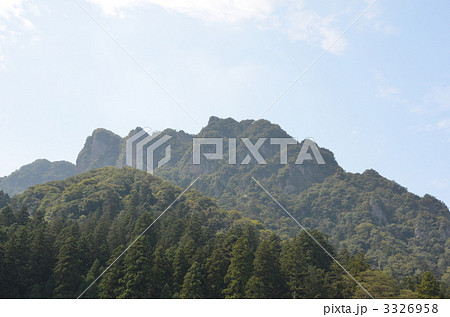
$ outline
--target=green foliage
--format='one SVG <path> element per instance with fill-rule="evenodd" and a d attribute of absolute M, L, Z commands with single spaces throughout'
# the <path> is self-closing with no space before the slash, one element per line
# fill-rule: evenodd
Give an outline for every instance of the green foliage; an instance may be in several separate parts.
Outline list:
<path fill-rule="evenodd" d="M 303 230 L 297 237 L 285 244 L 281 261 L 282 268 L 284 273 L 287 278 L 287 282 L 292 298 L 311 298 L 311 290 L 318 286 L 316 283 L 325 284 L 325 272 L 330 271 L 333 260 L 317 243 L 318 241 L 332 256 L 335 253 L 333 248 L 327 241 L 323 235 L 316 231 L 309 233 L 314 237 L 315 241 Z M 314 294 L 322 294 L 326 297 L 326 293 L 323 292 Z"/>
<path fill-rule="evenodd" d="M 144 235 L 128 250 L 125 256 L 124 263 L 125 270 L 124 271 L 124 275 L 121 282 L 124 284 L 124 290 L 119 296 L 119 298 L 147 298 L 150 296 L 149 291 L 151 284 L 152 256 L 150 249 L 150 243 Z"/>
<path fill-rule="evenodd" d="M 224 279 L 225 274 L 226 275 L 230 263 L 227 250 L 220 242 L 214 249 L 210 257 L 208 258 L 206 266 L 207 266 L 207 279 L 209 287 L 209 296 L 212 298 L 223 298 L 223 291 L 226 286 Z"/>
<path fill-rule="evenodd" d="M 258 247 L 255 254 L 253 275 L 256 279 L 252 279 L 250 284 L 246 288 L 246 296 L 254 299 L 256 294 L 258 298 L 283 298 L 287 290 L 287 286 L 281 269 L 280 259 L 281 247 L 280 238 L 275 234 L 271 234 L 261 242 Z M 260 286 L 259 290 L 255 289 Z"/>
<path fill-rule="evenodd" d="M 333 262 L 327 276 L 328 292 L 328 296 L 332 298 L 345 298 L 347 299 L 352 298 L 357 287 L 359 287 L 350 276 L 358 278 L 359 274 L 367 270 L 371 267 L 363 253 L 359 253 L 354 255 L 350 255 L 347 250 L 343 249 L 336 257 L 339 264 L 337 262 Z"/>
<path fill-rule="evenodd" d="M 180 297 L 186 299 L 199 299 L 205 297 L 204 286 L 203 280 L 204 276 L 203 268 L 201 266 L 198 262 L 194 262 L 188 271 L 184 278 L 184 281 L 180 293 Z"/>
<path fill-rule="evenodd" d="M 4 208 L 6 206 L 10 203 L 10 199 L 9 195 L 2 190 L 0 190 L 0 209 Z M 0 183 L 2 179 L 0 177 Z"/>
<path fill-rule="evenodd" d="M 267 293 L 265 290 L 265 286 L 261 278 L 257 276 L 253 275 L 248 281 L 246 284 L 245 291 L 245 298 L 250 299 L 254 299 L 269 298 L 271 297 L 267 297 Z"/>
<path fill-rule="evenodd" d="M 162 299 L 170 299 L 172 298 L 172 294 L 170 290 L 169 286 L 166 282 L 163 287 L 161 291 L 161 294 L 159 298 Z"/>
<path fill-rule="evenodd" d="M 103 272 L 103 268 L 100 263 L 101 262 L 97 259 L 96 259 L 87 273 L 83 287 L 85 289 L 92 284 L 90 288 L 88 289 L 86 293 L 86 297 L 91 298 L 99 298 L 99 292 L 98 285 L 97 283 L 91 284 L 93 283 L 98 276 Z"/>
<path fill-rule="evenodd" d="M 11 226 L 15 221 L 15 217 L 13 212 L 11 208 L 9 206 L 5 206 L 7 207 L 2 208 L 0 212 L 0 225 L 7 227 Z"/>
<path fill-rule="evenodd" d="M 253 266 L 252 267 L 253 256 L 246 238 L 240 237 L 233 246 L 231 256 L 230 265 L 224 278 L 225 283 L 227 286 L 227 288 L 223 290 L 223 294 L 225 294 L 227 298 L 244 298 L 245 292 L 245 287 L 252 274 Z"/>
<path fill-rule="evenodd" d="M 419 298 L 428 299 L 433 299 L 440 298 L 440 286 L 431 272 L 427 271 L 422 274 L 422 278 L 421 283 L 417 286 L 417 290 L 419 297 Z"/>
<path fill-rule="evenodd" d="M 184 276 L 185 276 L 189 268 L 189 265 L 184 251 L 183 248 L 179 247 L 176 251 L 173 263 L 173 282 L 174 290 L 178 291 L 180 290 L 184 280 Z"/>
<path fill-rule="evenodd" d="M 169 283 L 172 284 L 172 264 L 168 258 L 164 249 L 162 245 L 158 245 L 154 253 L 154 260 L 152 269 L 151 286 L 151 298 L 157 298 L 161 296 L 166 296 L 162 298 L 166 298 L 170 292 Z M 164 288 L 167 284 L 167 289 L 164 290 Z"/>
<path fill-rule="evenodd" d="M 15 216 L 15 222 L 20 225 L 25 225 L 28 223 L 29 219 L 29 215 L 25 206 L 22 206 L 19 211 Z"/>
<path fill-rule="evenodd" d="M 446 271 L 443 275 L 442 278 L 442 282 L 441 286 L 442 294 L 443 298 L 450 299 L 450 267 L 448 267 Z"/>
<path fill-rule="evenodd" d="M 368 292 L 375 298 L 379 299 L 384 298 L 395 298 L 399 296 L 399 291 L 396 286 L 396 283 L 392 276 L 387 273 L 380 271 L 371 270 L 367 270 L 362 272 L 356 277 L 358 281 L 365 289 L 365 290 L 358 286 L 355 291 L 354 298 L 370 298 Z"/>
<path fill-rule="evenodd" d="M 11 237 L 5 244 L 3 248 L 4 252 L 4 279 L 5 283 L 1 286 L 5 288 L 4 292 L 8 298 L 20 298 L 29 297 L 28 288 L 30 281 L 31 264 L 29 259 L 30 243 L 30 233 L 23 227 L 18 227 L 11 235 Z"/>
<path fill-rule="evenodd" d="M 53 246 L 54 238 L 49 232 L 48 224 L 44 222 L 38 225 L 33 231 L 31 237 L 29 258 L 32 267 L 31 274 L 31 279 L 35 284 L 34 294 L 33 298 L 47 298 L 52 296 L 52 293 L 47 284 L 52 279 L 53 271 L 55 264 L 55 257 L 56 253 Z"/>
<path fill-rule="evenodd" d="M 80 271 L 81 261 L 81 253 L 76 239 L 71 236 L 63 243 L 59 250 L 56 265 L 54 270 L 55 282 L 54 297 L 59 298 L 76 298 L 81 291 L 80 287 L 82 286 L 82 275 Z"/>
<path fill-rule="evenodd" d="M 124 291 L 123 275 L 125 270 L 124 263 L 124 258 L 120 256 L 124 250 L 124 246 L 118 246 L 112 253 L 106 265 L 107 270 L 104 274 L 99 282 L 99 298 L 109 298 L 111 299 L 118 298 Z"/>

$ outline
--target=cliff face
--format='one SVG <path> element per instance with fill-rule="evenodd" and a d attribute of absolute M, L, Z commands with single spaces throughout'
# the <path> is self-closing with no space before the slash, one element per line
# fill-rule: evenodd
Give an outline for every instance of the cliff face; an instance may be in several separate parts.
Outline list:
<path fill-rule="evenodd" d="M 76 174 L 82 173 L 89 170 L 102 167 L 111 166 L 115 166 L 120 154 L 120 146 L 122 138 L 110 131 L 103 129 L 96 129 L 91 136 L 88 137 L 83 148 L 79 154 L 76 161 L 76 168 L 75 170 Z"/>
<path fill-rule="evenodd" d="M 197 183 L 198 189 L 202 192 L 217 199 L 219 203 L 227 208 L 237 208 L 240 197 L 253 188 L 254 184 L 252 177 L 267 183 L 270 190 L 292 195 L 298 194 L 316 183 L 322 182 L 337 171 L 341 169 L 337 163 L 332 152 L 320 147 L 320 152 L 326 164 L 319 164 L 315 161 L 306 161 L 300 165 L 294 164 L 302 146 L 298 144 L 289 146 L 287 156 L 290 164 L 280 164 L 280 146 L 270 144 L 270 138 L 287 138 L 291 137 L 280 126 L 265 120 L 259 120 L 255 122 L 251 120 L 244 120 L 239 122 L 231 118 L 223 119 L 211 117 L 207 125 L 196 135 L 182 135 L 180 131 L 167 130 L 162 133 L 173 136 L 167 143 L 171 145 L 172 151 L 172 159 L 164 166 L 155 170 L 154 174 L 185 188 L 196 177 L 201 176 Z M 199 164 L 193 164 L 193 150 L 192 137 L 201 138 L 218 138 L 223 140 L 223 159 L 217 160 L 207 160 L 202 156 Z M 248 148 L 243 144 L 242 138 L 248 138 L 253 143 L 260 139 L 266 139 L 258 151 L 268 164 L 260 164 L 252 157 L 248 164 L 242 163 L 245 157 L 250 153 Z M 230 164 L 228 160 L 230 152 L 229 141 L 233 137 L 236 141 L 236 164 Z M 202 152 L 207 153 L 215 150 L 205 146 Z"/>

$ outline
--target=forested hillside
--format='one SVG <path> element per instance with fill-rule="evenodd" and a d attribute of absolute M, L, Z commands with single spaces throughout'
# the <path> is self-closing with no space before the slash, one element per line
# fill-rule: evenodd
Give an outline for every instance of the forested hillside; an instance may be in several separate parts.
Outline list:
<path fill-rule="evenodd" d="M 441 277 L 450 266 L 450 214 L 446 205 L 430 195 L 426 195 L 422 198 L 408 192 L 407 189 L 381 176 L 373 170 L 368 170 L 361 174 L 355 174 L 340 172 L 320 184 L 316 184 L 289 203 L 294 215 L 308 227 L 316 229 L 329 235 L 333 245 L 346 248 L 352 253 L 365 252 L 368 259 L 379 268 L 390 272 L 397 276 L 410 276 L 421 271 L 429 270 Z"/>
<path fill-rule="evenodd" d="M 368 297 L 366 293 L 351 280 L 311 238 L 299 230 L 293 239 L 281 240 L 277 234 L 239 212 L 223 210 L 213 200 L 202 195 L 197 190 L 189 190 L 107 272 L 83 297 L 92 298 L 337 298 Z M 144 172 L 129 168 L 102 168 L 66 179 L 32 187 L 23 194 L 11 199 L 0 191 L 0 296 L 11 298 L 73 298 L 78 296 L 124 249 L 142 231 L 181 193 L 182 189 Z M 440 286 L 431 273 L 402 280 L 401 285 L 388 273 L 372 269 L 362 253 L 351 255 L 344 249 L 335 250 L 323 233 L 311 232 L 364 286 L 374 297 L 433 297 L 444 296 L 447 288 Z"/>
<path fill-rule="evenodd" d="M 315 161 L 305 161 L 301 166 L 294 163 L 302 144 L 288 148 L 288 165 L 279 164 L 279 147 L 261 147 L 261 151 L 268 165 L 257 165 L 254 159 L 247 165 L 229 165 L 226 159 L 222 161 L 202 161 L 200 165 L 192 165 L 192 147 L 186 147 L 181 157 L 177 157 L 161 168 L 156 170 L 155 174 L 180 186 L 187 186 L 189 180 L 201 175 L 198 188 L 201 192 L 216 198 L 219 206 L 240 211 L 248 217 L 258 220 L 283 238 L 293 237 L 299 228 L 255 182 L 252 177 L 259 181 L 286 208 L 307 228 L 326 233 L 335 248 L 345 247 L 352 253 L 365 252 L 371 264 L 383 270 L 387 270 L 396 276 L 409 276 L 429 270 L 441 277 L 450 265 L 450 213 L 446 205 L 429 194 L 422 198 L 411 193 L 404 187 L 379 175 L 376 171 L 368 170 L 361 174 L 347 173 L 340 168 L 329 149 L 319 148 L 326 164 L 321 166 Z M 279 126 L 264 120 L 238 122 L 232 119 L 221 119 L 212 117 L 208 125 L 196 137 L 247 137 L 254 141 L 260 137 L 290 137 Z M 243 158 L 248 152 L 242 144 L 237 149 L 238 157 Z M 172 147 L 179 147 L 176 132 Z M 224 147 L 224 158 L 229 157 L 226 141 Z M 165 131 L 169 134 L 174 131 Z"/>
<path fill-rule="evenodd" d="M 38 159 L 32 163 L 21 167 L 21 168 L 7 176 L 0 179 L 0 189 L 12 195 L 21 193 L 27 189 L 27 188 L 36 184 L 41 184 L 53 180 L 61 180 L 71 176 L 75 175 L 75 165 L 69 162 L 63 161 L 50 162 L 50 161 L 43 159 Z"/>

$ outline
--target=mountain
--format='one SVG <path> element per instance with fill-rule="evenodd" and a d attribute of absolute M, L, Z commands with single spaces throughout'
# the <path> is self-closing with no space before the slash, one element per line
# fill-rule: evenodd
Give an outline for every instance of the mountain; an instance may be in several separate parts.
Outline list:
<path fill-rule="evenodd" d="M 318 164 L 314 160 L 306 161 L 299 165 L 293 164 L 302 146 L 302 142 L 290 146 L 288 150 L 288 164 L 280 164 L 280 150 L 278 145 L 268 143 L 270 138 L 291 138 L 288 134 L 278 126 L 265 120 L 259 120 L 255 122 L 248 120 L 238 122 L 233 119 L 220 119 L 216 117 L 211 117 L 206 127 L 193 137 L 200 138 L 224 138 L 224 160 L 207 160 L 203 158 L 199 165 L 193 165 L 192 160 L 192 137 L 186 139 L 184 133 L 166 129 L 163 134 L 171 135 L 172 139 L 168 141 L 172 148 L 181 149 L 172 154 L 172 159 L 165 165 L 155 171 L 155 175 L 171 181 L 178 185 L 184 186 L 194 178 L 200 176 L 198 188 L 204 193 L 218 199 L 220 205 L 230 208 L 235 208 L 238 202 L 254 184 L 251 177 L 264 181 L 270 182 L 272 186 L 290 195 L 297 194 L 308 188 L 313 184 L 321 182 L 341 169 L 335 160 L 332 152 L 324 148 L 320 148 L 320 152 L 326 164 Z M 267 139 L 259 150 L 267 165 L 260 165 L 254 158 L 247 164 L 241 163 L 249 152 L 244 143 L 239 140 L 247 137 L 253 144 L 262 137 Z M 229 150 L 228 140 L 231 138 L 236 138 L 236 164 L 228 164 Z"/>
<path fill-rule="evenodd" d="M 254 158 L 247 164 L 241 164 L 249 152 L 241 138 L 248 138 L 253 144 L 260 138 L 282 138 L 290 136 L 280 127 L 265 120 L 246 120 L 239 122 L 231 118 L 223 119 L 211 117 L 207 125 L 196 135 L 170 129 L 161 132 L 172 137 L 166 144 L 171 146 L 171 160 L 165 165 L 155 170 L 155 175 L 185 189 L 197 176 L 196 188 L 205 195 L 215 198 L 217 205 L 228 210 L 237 210 L 247 217 L 256 220 L 286 240 L 298 234 L 300 228 L 265 192 L 255 181 L 256 180 L 307 229 L 319 231 L 327 235 L 335 249 L 345 248 L 352 254 L 364 252 L 372 265 L 396 276 L 410 276 L 429 270 L 439 277 L 443 275 L 450 264 L 450 214 L 446 205 L 430 195 L 420 197 L 408 192 L 406 188 L 379 175 L 376 171 L 368 170 L 361 174 L 345 172 L 337 163 L 332 152 L 324 148 L 318 148 L 326 164 L 318 164 L 316 160 L 304 161 L 301 165 L 293 164 L 305 141 L 288 147 L 288 164 L 280 164 L 280 148 L 266 141 L 259 149 L 267 164 L 259 165 Z M 88 139 L 77 160 L 77 171 L 84 171 L 106 166 L 125 166 L 125 141 L 141 128 L 136 128 L 123 139 L 111 132 L 103 129 L 97 129 Z M 198 166 L 192 163 L 192 141 L 194 137 L 201 138 L 219 138 L 224 140 L 224 160 L 206 160 L 203 156 Z M 228 164 L 230 138 L 236 138 L 236 164 Z M 74 204 L 67 215 L 77 213 L 81 207 Z M 214 148 L 204 146 L 203 152 L 214 152 Z M 82 204 L 94 204 L 98 202 L 88 200 Z M 80 191 L 75 194 L 83 197 L 87 194 Z M 22 201 L 28 207 L 29 201 Z M 51 206 L 57 210 L 59 205 Z"/>
<path fill-rule="evenodd" d="M 75 175 L 75 165 L 69 162 L 61 161 L 51 162 L 45 159 L 38 159 L 32 163 L 21 167 L 20 169 L 7 176 L 0 179 L 0 189 L 12 195 L 21 193 L 27 189 L 27 188 L 36 184 L 41 184 L 53 180 L 60 180 Z"/>
<path fill-rule="evenodd" d="M 241 212 L 222 209 L 211 199 L 191 188 L 180 196 L 182 189 L 148 173 L 131 168 L 108 167 L 89 171 L 67 179 L 34 186 L 9 200 L 9 205 L 0 210 L 0 298 L 75 298 L 81 294 L 83 298 L 368 298 L 368 293 L 361 288 L 303 231 L 291 239 L 282 239 L 259 222 L 247 217 Z M 340 261 L 372 296 L 379 298 L 428 298 L 441 296 L 441 288 L 431 273 L 426 272 L 417 284 L 398 283 L 390 274 L 370 267 L 362 252 L 352 255 L 344 249 L 336 250 L 329 242 L 326 236 L 316 231 L 310 231 L 315 239 Z M 92 287 L 87 287 L 110 265 L 110 267 Z M 123 254 L 124 249 L 133 241 L 133 245 Z"/>
<path fill-rule="evenodd" d="M 168 141 L 172 148 L 182 147 L 183 151 L 174 153 L 171 161 L 155 171 L 155 175 L 184 187 L 196 177 L 201 176 L 196 187 L 203 193 L 216 199 L 219 206 L 240 211 L 249 218 L 256 219 L 285 238 L 293 237 L 301 228 L 275 203 L 253 179 L 257 180 L 266 189 L 306 228 L 319 231 L 329 236 L 331 243 L 337 248 L 347 248 L 351 253 L 364 252 L 372 264 L 397 276 L 410 276 L 429 269 L 440 277 L 450 265 L 450 214 L 446 205 L 430 195 L 420 197 L 408 192 L 406 188 L 383 177 L 373 170 L 368 170 L 361 174 L 346 173 L 337 163 L 332 152 L 323 148 L 319 148 L 326 164 L 320 165 L 315 161 L 306 161 L 299 165 L 293 164 L 303 142 L 288 148 L 288 165 L 279 165 L 279 148 L 261 147 L 260 151 L 268 165 L 258 165 L 254 159 L 247 165 L 240 164 L 230 165 L 227 160 L 215 161 L 203 160 L 200 165 L 192 165 L 192 141 L 183 147 L 181 134 L 172 130 L 162 131 L 173 138 Z M 195 137 L 240 138 L 245 136 L 254 142 L 259 138 L 290 137 L 279 126 L 264 120 L 253 121 L 249 120 L 238 122 L 232 119 L 221 119 L 212 116 L 209 122 Z M 238 163 L 249 153 L 241 143 L 237 148 Z M 226 141 L 224 147 L 224 158 L 229 157 Z"/>

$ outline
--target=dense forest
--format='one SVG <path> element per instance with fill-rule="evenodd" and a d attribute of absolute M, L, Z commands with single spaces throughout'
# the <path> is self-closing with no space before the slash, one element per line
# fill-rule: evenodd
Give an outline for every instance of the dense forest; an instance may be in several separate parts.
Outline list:
<path fill-rule="evenodd" d="M 293 237 L 283 238 L 259 221 L 250 218 L 241 211 L 221 209 L 214 200 L 203 195 L 194 188 L 187 192 L 84 294 L 84 298 L 368 298 L 368 294 L 360 287 L 299 227 Z M 11 198 L 0 190 L 0 298 L 75 298 L 121 254 L 128 244 L 155 220 L 183 190 L 157 177 L 135 169 L 110 167 L 90 171 L 64 180 L 33 186 L 22 194 Z M 363 252 L 350 248 L 335 248 L 327 236 L 314 229 L 310 233 L 376 298 L 437 298 L 450 296 L 450 269 L 437 279 L 433 273 L 424 271 L 406 276 L 393 276 L 389 270 L 382 270 L 372 266 Z"/>

